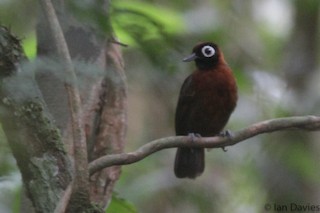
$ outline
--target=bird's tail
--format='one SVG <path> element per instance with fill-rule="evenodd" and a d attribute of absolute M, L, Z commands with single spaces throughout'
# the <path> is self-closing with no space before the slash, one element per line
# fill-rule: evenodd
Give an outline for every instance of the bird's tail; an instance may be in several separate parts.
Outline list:
<path fill-rule="evenodd" d="M 205 164 L 204 158 L 205 154 L 203 148 L 178 148 L 176 154 L 174 167 L 174 171 L 177 178 L 191 178 L 193 179 L 202 174 L 204 170 Z"/>

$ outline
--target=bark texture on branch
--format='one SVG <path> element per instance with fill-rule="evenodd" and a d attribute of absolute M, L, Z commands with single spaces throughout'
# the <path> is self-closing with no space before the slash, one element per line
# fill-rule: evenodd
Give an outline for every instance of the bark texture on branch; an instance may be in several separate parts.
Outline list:
<path fill-rule="evenodd" d="M 65 144 L 69 143 L 69 147 L 73 147 L 74 165 L 74 176 L 70 206 L 68 209 L 69 212 L 74 212 L 81 211 L 90 207 L 89 190 L 88 164 L 87 151 L 87 147 L 83 123 L 81 115 L 82 113 L 82 108 L 78 86 L 77 82 L 78 82 L 74 66 L 71 60 L 71 58 L 64 35 L 51 0 L 41 0 L 40 2 L 49 28 L 49 32 L 52 36 L 57 54 L 58 62 L 62 62 L 62 69 L 65 77 L 64 84 L 67 94 L 69 114 L 70 114 L 71 132 L 72 140 L 65 140 Z M 82 203 L 79 206 L 72 203 Z M 76 207 L 81 206 L 81 208 Z"/>
<path fill-rule="evenodd" d="M 91 149 L 89 150 L 90 156 L 90 160 L 94 160 L 108 154 L 123 153 L 125 140 L 127 124 L 127 90 L 126 79 L 124 71 L 123 60 L 121 54 L 119 45 L 110 43 L 108 46 L 107 51 L 107 62 L 108 66 L 107 71 L 107 76 L 103 79 L 101 88 L 99 108 L 97 115 L 96 132 L 91 143 Z M 90 178 L 91 184 L 91 196 L 92 200 L 105 206 L 111 197 L 113 188 L 121 173 L 121 168 L 118 166 L 113 166 L 100 171 Z"/>
<path fill-rule="evenodd" d="M 90 2 L 85 9 L 87 14 L 88 11 L 94 15 L 85 18 L 81 15 L 83 9 L 78 1 L 71 1 L 66 4 L 53 1 L 57 14 L 68 48 L 76 72 L 80 94 L 82 115 L 78 117 L 83 123 L 88 150 L 78 149 L 74 149 L 70 145 L 68 148 L 70 155 L 74 156 L 77 151 L 87 151 L 89 162 L 109 153 L 121 153 L 123 149 L 124 139 L 126 128 L 126 83 L 121 54 L 119 50 L 119 46 L 112 43 L 108 44 L 107 38 L 112 36 L 112 29 L 105 29 L 104 27 L 102 32 L 94 18 L 103 19 L 106 25 L 109 21 L 108 13 L 109 7 L 109 0 Z M 61 66 L 42 69 L 36 73 L 38 83 L 45 100 L 57 123 L 63 134 L 64 140 L 70 144 L 68 141 L 72 141 L 71 126 L 70 120 L 72 120 L 68 109 L 67 94 L 64 87 L 64 77 L 60 70 Z M 111 198 L 113 187 L 120 174 L 120 167 L 115 167 L 106 169 L 96 176 L 90 178 L 90 189 L 89 196 L 92 202 L 106 206 Z M 53 60 L 62 54 L 51 44 L 54 44 L 54 34 L 50 32 L 49 26 L 45 20 L 46 16 L 42 14 L 37 27 L 38 45 L 38 54 L 43 58 Z M 79 202 L 81 206 L 84 202 Z"/>
<path fill-rule="evenodd" d="M 31 200 L 36 212 L 52 212 L 71 180 L 71 164 L 63 145 L 61 135 L 59 130 L 51 121 L 52 118 L 48 111 L 31 73 L 24 72 L 22 64 L 23 59 L 25 59 L 18 39 L 11 35 L 6 28 L 0 27 L 0 75 L 1 79 L 0 98 L 0 117 L 3 129 L 7 137 L 10 146 L 22 175 L 24 185 L 26 189 L 28 196 Z"/>

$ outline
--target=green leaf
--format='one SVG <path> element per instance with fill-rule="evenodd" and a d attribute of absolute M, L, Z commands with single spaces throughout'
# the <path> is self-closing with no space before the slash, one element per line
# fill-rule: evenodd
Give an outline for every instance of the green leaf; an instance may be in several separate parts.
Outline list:
<path fill-rule="evenodd" d="M 117 36 L 122 41 L 131 45 L 135 43 L 136 37 L 144 39 L 158 39 L 162 38 L 168 34 L 180 34 L 185 32 L 185 27 L 181 15 L 175 11 L 155 5 L 151 3 L 142 2 L 138 1 L 132 1 L 121 0 L 112 2 L 112 6 L 113 6 L 111 18 L 112 26 Z"/>
<path fill-rule="evenodd" d="M 111 202 L 107 210 L 106 209 L 106 213 L 136 213 L 138 212 L 133 204 L 128 201 L 124 199 L 119 197 L 117 194 L 114 194 L 113 193 Z"/>
<path fill-rule="evenodd" d="M 35 32 L 29 35 L 24 39 L 22 41 L 23 51 L 24 49 L 25 54 L 28 58 L 29 59 L 34 59 L 36 56 L 36 42 L 37 44 L 36 37 Z"/>

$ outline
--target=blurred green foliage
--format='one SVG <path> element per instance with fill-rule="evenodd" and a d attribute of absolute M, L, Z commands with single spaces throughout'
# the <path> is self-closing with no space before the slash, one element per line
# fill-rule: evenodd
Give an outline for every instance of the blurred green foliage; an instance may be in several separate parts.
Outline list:
<path fill-rule="evenodd" d="M 33 33 L 31 33 L 25 37 L 26 38 L 22 40 L 22 44 L 25 54 L 30 60 L 35 58 L 36 56 L 36 35 Z"/>
<path fill-rule="evenodd" d="M 123 50 L 129 85 L 129 118 L 127 151 L 131 151 L 153 139 L 174 134 L 173 118 L 178 94 L 182 82 L 194 68 L 194 64 L 182 64 L 181 59 L 190 52 L 193 46 L 200 41 L 209 40 L 218 43 L 235 75 L 239 90 L 239 103 L 227 127 L 233 130 L 241 129 L 250 124 L 262 120 L 283 116 L 313 114 L 319 114 L 319 72 L 305 72 L 309 80 L 303 91 L 289 86 L 288 76 L 296 73 L 284 72 L 284 64 L 302 65 L 306 60 L 301 56 L 290 57 L 288 46 L 299 43 L 303 48 L 304 42 L 310 40 L 303 31 L 293 35 L 292 29 L 298 25 L 308 26 L 316 23 L 309 14 L 319 10 L 319 1 L 307 0 L 313 7 L 299 7 L 307 1 L 302 0 L 290 1 L 274 1 L 270 0 L 252 1 L 215 0 L 197 2 L 177 0 L 173 1 L 145 0 L 137 1 L 122 0 L 111 2 L 110 17 L 90 1 L 71 1 L 72 10 L 80 20 L 90 23 L 103 34 L 112 29 L 122 42 L 130 45 Z M 293 202 L 316 204 L 319 200 L 320 181 L 319 158 L 319 133 L 289 131 L 256 137 L 232 147 L 225 153 L 220 150 L 213 150 L 206 154 L 206 169 L 204 174 L 195 180 L 181 180 L 174 177 L 172 170 L 175 150 L 163 150 L 137 163 L 123 167 L 123 173 L 116 188 L 121 197 L 133 202 L 137 210 L 131 204 L 115 195 L 107 212 L 247 212 L 265 212 L 264 205 L 268 203 L 283 205 Z M 24 48 L 29 58 L 33 58 L 35 54 L 36 40 L 34 34 L 34 24 L 27 25 L 25 20 L 17 19 L 8 13 L 0 13 L 1 23 L 8 24 L 23 37 Z M 9 150 L 0 133 L 1 156 L 0 175 L 5 175 L 13 171 Z M 26 17 L 26 2 L 13 0 L 1 3 L 1 12 L 10 7 L 15 11 L 20 10 L 25 12 L 14 12 Z M 304 22 L 295 22 L 295 14 L 302 15 Z M 304 39 L 289 40 L 301 34 L 305 36 Z M 317 39 L 311 46 L 318 47 L 320 43 Z M 301 51 L 297 49 L 289 51 Z M 34 5 L 33 1 L 28 2 Z"/>
<path fill-rule="evenodd" d="M 150 3 L 139 1 L 116 1 L 112 3 L 111 15 L 111 21 L 112 27 L 120 41 L 127 44 L 132 47 L 138 47 L 151 62 L 161 70 L 170 72 L 174 71 L 174 67 L 171 66 L 164 62 L 168 60 L 172 55 L 172 51 L 179 47 L 179 41 L 176 39 L 177 35 L 182 35 L 185 31 L 184 24 L 180 14 L 173 10 Z"/>
<path fill-rule="evenodd" d="M 137 213 L 137 211 L 133 204 L 129 202 L 124 199 L 119 197 L 115 192 L 112 197 L 111 202 L 109 205 L 107 211 L 106 209 L 106 213 L 121 213 L 119 212 L 124 213 Z"/>
<path fill-rule="evenodd" d="M 180 14 L 173 10 L 169 8 L 162 7 L 154 4 L 140 1 L 123 1 L 115 1 L 112 5 L 112 11 L 111 15 L 112 25 L 114 29 L 116 34 L 120 39 L 122 41 L 131 45 L 136 45 L 136 41 L 161 39 L 162 40 L 171 34 L 176 35 L 182 34 L 186 32 L 183 21 Z"/>

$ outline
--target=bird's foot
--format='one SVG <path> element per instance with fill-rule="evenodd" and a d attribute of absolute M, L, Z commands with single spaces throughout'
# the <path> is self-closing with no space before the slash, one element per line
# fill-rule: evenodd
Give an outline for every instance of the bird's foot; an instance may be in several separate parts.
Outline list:
<path fill-rule="evenodd" d="M 233 135 L 231 131 L 230 130 L 226 130 L 221 132 L 218 134 L 218 136 L 223 137 L 227 137 L 228 139 L 232 139 L 233 137 Z M 227 149 L 224 147 L 222 147 L 222 150 L 225 152 L 227 152 Z"/>
<path fill-rule="evenodd" d="M 195 142 L 195 138 L 201 138 L 201 135 L 197 133 L 189 133 L 188 136 L 192 138 L 191 139 L 192 143 Z"/>
<path fill-rule="evenodd" d="M 233 137 L 233 135 L 231 131 L 230 130 L 226 130 L 221 132 L 218 134 L 218 136 L 223 137 L 227 137 L 228 139 L 232 139 Z"/>

